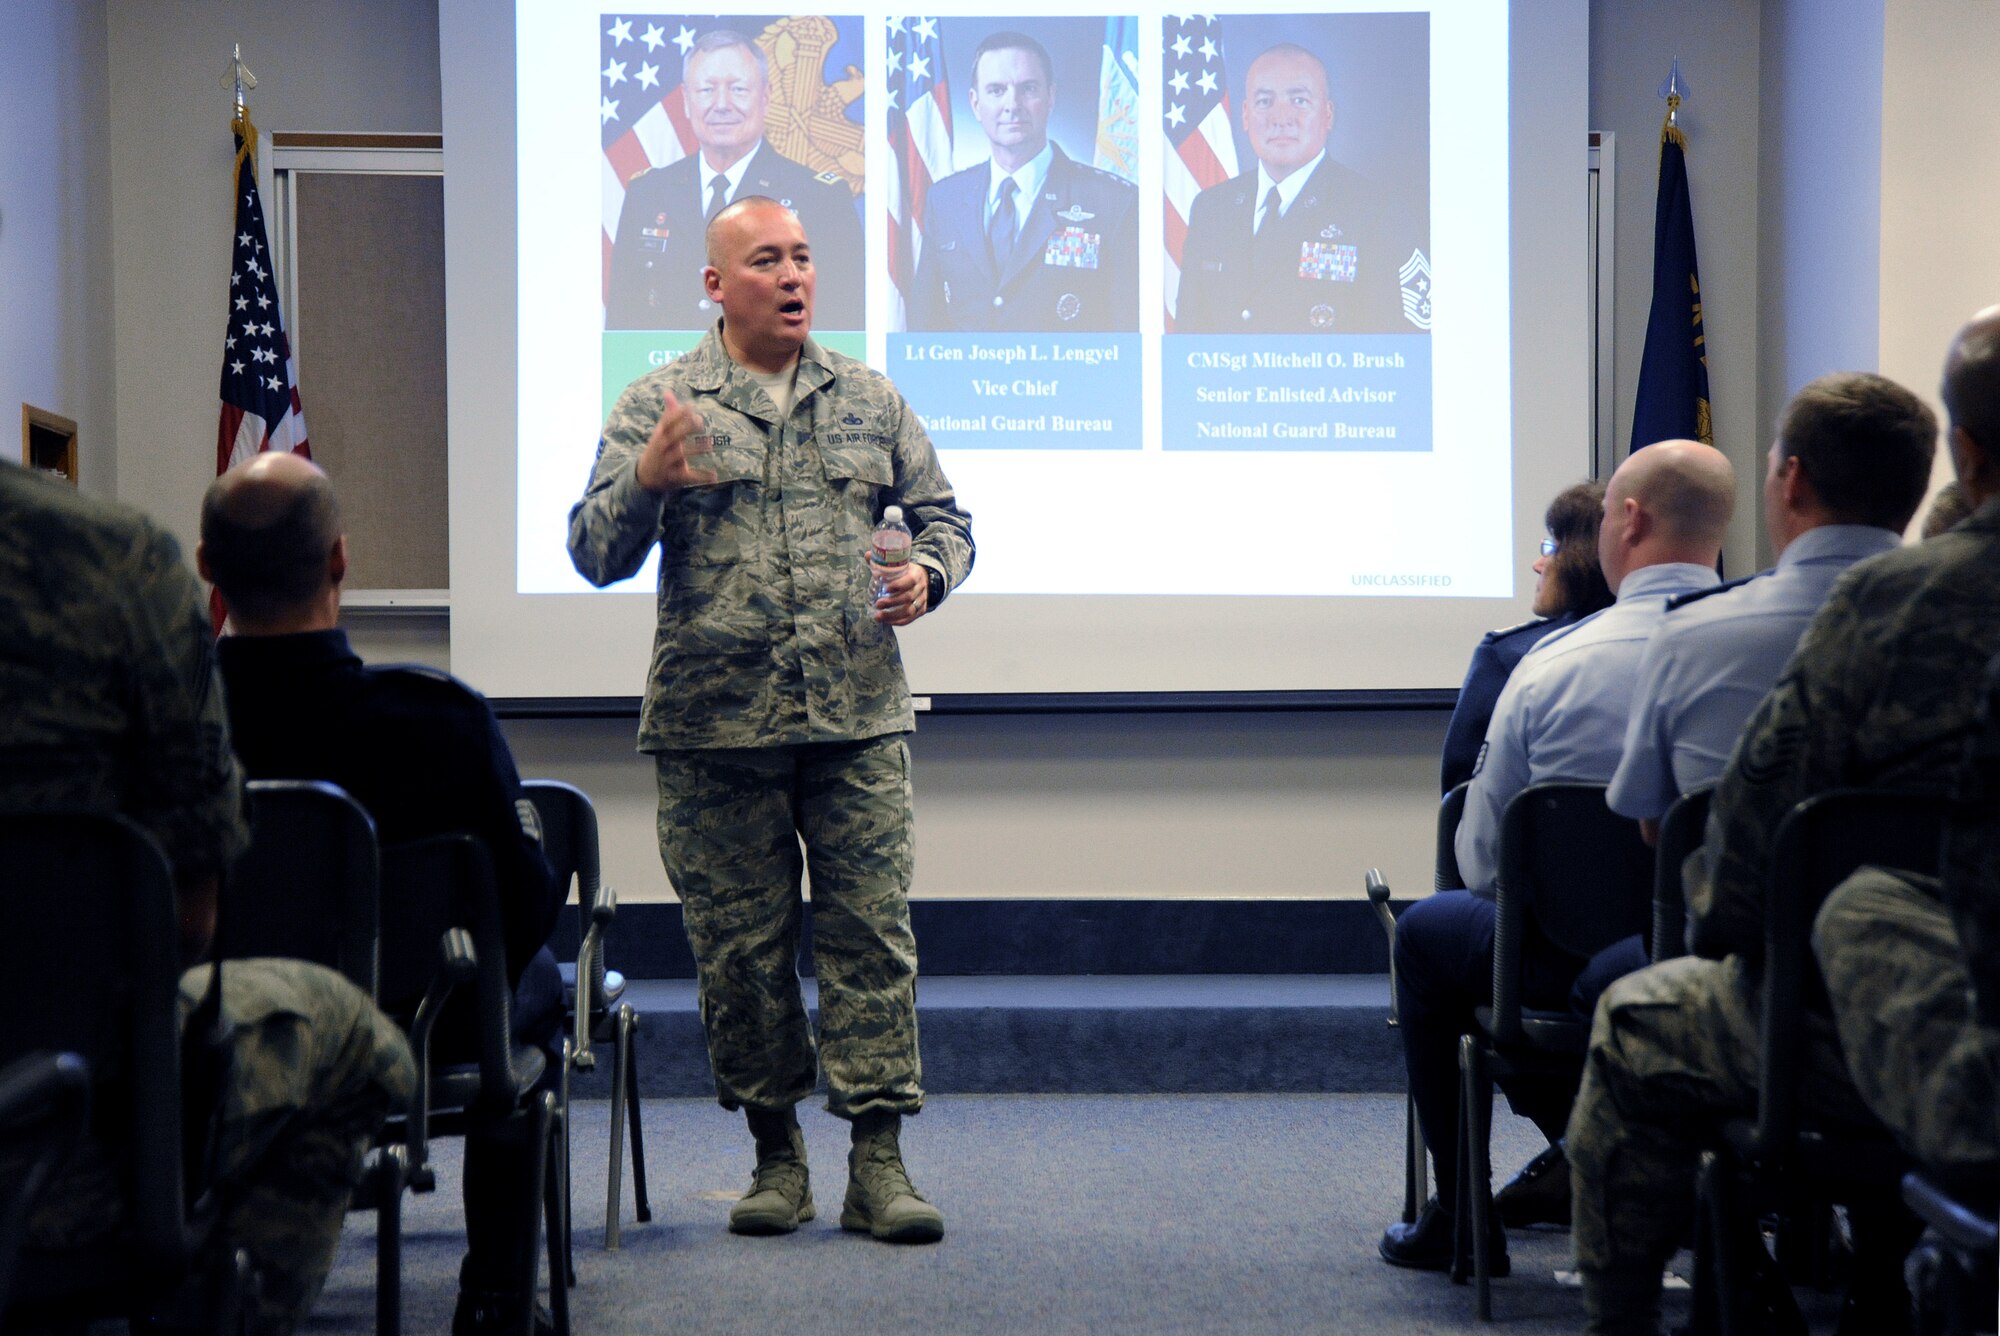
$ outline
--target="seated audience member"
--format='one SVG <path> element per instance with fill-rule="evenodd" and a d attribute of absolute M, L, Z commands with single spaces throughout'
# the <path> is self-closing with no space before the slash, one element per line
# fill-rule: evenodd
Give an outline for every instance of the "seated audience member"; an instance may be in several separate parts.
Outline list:
<path fill-rule="evenodd" d="M 1945 484 L 1935 495 L 1922 523 L 1920 535 L 1923 539 L 1932 538 L 1954 527 L 1972 512 L 1962 484 L 1955 480 Z"/>
<path fill-rule="evenodd" d="M 1739 582 L 1673 599 L 1642 657 L 1635 706 L 1607 799 L 1612 809 L 1640 821 L 1652 839 L 1665 812 L 1680 795 L 1716 783 L 1751 713 L 1771 689 L 1839 576 L 1855 563 L 1896 549 L 1928 482 L 1938 427 L 1933 413 L 1907 389 L 1874 374 L 1828 375 L 1810 383 L 1786 406 L 1764 484 L 1765 517 L 1779 559 L 1773 569 Z M 1609 982 L 1648 963 L 1643 941 L 1635 937 L 1608 949 L 1580 976 L 1571 1001 L 1587 1017 Z"/>
<path fill-rule="evenodd" d="M 1655 1333 L 1663 1266 L 1684 1236 L 1699 1152 L 1721 1117 L 1754 1111 L 1757 1097 L 1758 968 L 1775 833 L 1784 815 L 1807 796 L 1846 786 L 1943 791 L 1980 708 L 1982 667 L 2000 647 L 2000 513 L 1987 503 L 1996 492 L 1995 442 L 2000 442 L 2000 306 L 1984 310 L 1959 332 L 1948 355 L 1943 386 L 1953 458 L 1976 515 L 1944 536 L 1863 562 L 1844 575 L 1811 625 L 1777 685 L 1753 715 L 1718 785 L 1704 848 L 1687 862 L 1691 941 L 1713 958 L 1687 957 L 1652 966 L 1613 983 L 1598 1006 L 1584 1079 L 1569 1126 L 1576 1249 L 1592 1333 Z M 1830 1033 L 1820 1033 L 1803 1054 L 1808 1101 L 1822 1118 L 1862 1120 L 1867 1097 L 1893 1126 L 1917 1087 L 1909 1069 L 1870 1069 L 1860 1096 Z M 1852 1020 L 1852 995 L 1842 998 L 1847 950 L 1902 949 L 1890 925 L 1870 920 L 1857 931 L 1846 913 L 1872 914 L 1883 906 L 1859 892 L 1832 899 L 1820 929 L 1838 1012 Z M 1879 1268 L 1867 1267 L 1860 1247 L 1843 1331 L 1892 1330 L 1901 1293 L 1899 1255 L 1878 1248 Z M 1875 1051 L 1866 1031 L 1850 1031 L 1854 1051 Z"/>
<path fill-rule="evenodd" d="M 1849 1071 L 1864 1101 L 1917 1160 L 1950 1171 L 1993 1171 L 2000 1156 L 1995 1058 L 2000 1058 L 2000 998 L 1991 991 L 2000 947 L 2000 678 L 1988 673 L 1984 683 L 1984 714 L 1952 784 L 1962 816 L 1952 822 L 1941 879 L 1866 867 L 1829 895 L 1815 923 L 1814 946 L 1824 971 Z M 1957 392 L 1948 370 L 1945 399 L 1951 410 L 1953 453 L 1968 501 L 1979 508 L 1925 547 L 1958 548 L 1957 560 L 1941 552 L 1938 579 L 1991 580 L 2000 574 L 2000 501 L 1996 453 L 1980 443 L 2000 439 L 2000 356 L 1979 367 L 1980 349 L 1965 342 Z M 1974 1010 L 1974 980 L 1967 961 L 1981 969 L 1979 1007 Z M 1975 663 L 1958 666 L 1977 676 Z"/>
<path fill-rule="evenodd" d="M 175 874 L 184 961 L 204 956 L 214 931 L 218 877 L 247 843 L 240 774 L 232 754 L 203 602 L 173 539 L 133 509 L 94 499 L 0 461 L 0 727 L 0 806 L 10 809 L 81 808 L 125 815 L 158 839 Z M 258 1333 L 287 1333 L 305 1317 L 325 1280 L 365 1149 L 384 1118 L 411 1094 L 415 1069 L 403 1034 L 358 990 L 334 972 L 297 961 L 233 961 L 222 970 L 221 1018 L 228 1027 L 226 1077 L 215 1112 L 216 1186 L 226 1206 L 206 1264 L 217 1267 L 238 1248 L 247 1249 L 260 1273 L 248 1327 Z M 93 1135 L 44 1198 L 29 1226 L 34 1243 L 57 1247 L 91 1241 L 121 1227 L 125 1210 L 115 1148 Z M 183 1016 L 208 992 L 215 971 L 198 965 L 180 980 Z"/>
<path fill-rule="evenodd" d="M 1510 677 L 1496 707 L 1456 840 L 1456 856 L 1469 890 L 1442 892 L 1412 906 L 1400 918 L 1395 947 L 1398 1010 L 1411 1092 L 1432 1158 L 1439 1192 L 1415 1223 L 1391 1225 L 1379 1245 L 1383 1258 L 1395 1265 L 1442 1270 L 1450 1261 L 1456 1174 L 1457 1044 L 1490 994 L 1495 886 L 1502 812 L 1520 790 L 1542 781 L 1607 782 L 1616 766 L 1641 653 L 1670 596 L 1715 584 L 1715 564 L 1733 505 L 1734 479 L 1726 457 L 1704 444 L 1678 440 L 1647 446 L 1621 465 L 1607 487 L 1598 545 L 1600 565 L 1617 602 L 1536 645 Z M 1524 954 L 1524 997 L 1530 1005 L 1561 1006 L 1575 971 L 1539 957 L 1531 942 Z M 1569 1091 L 1508 1085 L 1509 1100 L 1553 1140 L 1561 1132 Z M 1504 1240 L 1496 1238 L 1494 1273 L 1505 1274 Z"/>
<path fill-rule="evenodd" d="M 1602 518 L 1603 484 L 1589 481 L 1571 486 L 1553 498 L 1545 514 L 1546 536 L 1532 567 L 1537 577 L 1531 620 L 1486 634 L 1476 648 L 1447 728 L 1441 767 L 1441 794 L 1470 779 L 1494 708 L 1505 681 L 1525 654 L 1546 636 L 1608 605 L 1614 600 L 1597 560 L 1596 537 Z"/>
<path fill-rule="evenodd" d="M 444 673 L 417 667 L 366 668 L 337 625 L 348 552 L 331 483 L 317 467 L 296 455 L 272 451 L 231 470 L 211 484 L 203 505 L 197 564 L 220 592 L 233 630 L 218 646 L 232 730 L 246 772 L 253 779 L 310 778 L 338 783 L 369 810 L 384 845 L 435 834 L 465 831 L 480 838 L 492 855 L 511 978 L 516 984 L 515 1035 L 550 1050 L 549 1082 L 557 1079 L 563 986 L 546 943 L 563 898 L 542 855 L 534 810 L 524 797 L 513 759 L 490 711 L 476 694 Z M 520 1286 L 534 1286 L 538 1193 L 522 1179 L 532 1176 L 532 1149 L 489 1134 L 468 1137 L 463 1180 L 468 1242 L 454 1332 L 498 1330 L 522 1302 Z M 453 1042 L 440 1035 L 447 1061 Z M 383 920 L 393 930 L 393 906 Z"/>

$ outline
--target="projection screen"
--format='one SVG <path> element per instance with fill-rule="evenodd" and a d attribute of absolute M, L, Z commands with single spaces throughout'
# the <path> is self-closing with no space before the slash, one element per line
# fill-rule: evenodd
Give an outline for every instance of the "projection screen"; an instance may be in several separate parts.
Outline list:
<path fill-rule="evenodd" d="M 974 525 L 976 568 L 938 613 L 898 633 L 917 694 L 1341 692 L 1453 687 L 1480 632 L 1526 616 L 1542 508 L 1589 466 L 1584 190 L 1587 16 L 1583 3 L 1257 4 L 1207 16 L 1141 10 L 1021 16 L 965 3 L 913 17 L 876 11 L 699 14 L 522 0 L 510 12 L 468 0 L 440 4 L 445 136 L 453 668 L 495 697 L 622 698 L 640 694 L 654 627 L 655 564 L 610 590 L 592 591 L 567 560 L 567 514 L 587 483 L 604 414 L 624 384 L 692 348 L 712 320 L 698 271 L 703 182 L 734 158 L 736 193 L 778 193 L 807 225 L 819 273 L 814 336 L 890 375 L 923 422 Z M 1025 139 L 1033 195 L 996 243 L 986 187 L 1016 165 Z"/>

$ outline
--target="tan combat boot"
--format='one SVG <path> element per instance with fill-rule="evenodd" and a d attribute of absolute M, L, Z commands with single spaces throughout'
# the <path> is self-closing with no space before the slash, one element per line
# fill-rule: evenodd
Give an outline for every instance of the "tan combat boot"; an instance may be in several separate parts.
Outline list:
<path fill-rule="evenodd" d="M 769 1235 L 793 1232 L 800 1223 L 814 1219 L 815 1211 L 810 1192 L 805 1144 L 792 1108 L 776 1111 L 745 1108 L 745 1115 L 756 1142 L 758 1158 L 750 1188 L 730 1210 L 729 1231 L 747 1235 Z"/>
<path fill-rule="evenodd" d="M 874 1112 L 854 1120 L 849 1182 L 840 1223 L 844 1229 L 869 1232 L 879 1240 L 902 1243 L 930 1243 L 943 1236 L 942 1212 L 915 1192 L 902 1162 L 899 1146 L 900 1114 Z"/>

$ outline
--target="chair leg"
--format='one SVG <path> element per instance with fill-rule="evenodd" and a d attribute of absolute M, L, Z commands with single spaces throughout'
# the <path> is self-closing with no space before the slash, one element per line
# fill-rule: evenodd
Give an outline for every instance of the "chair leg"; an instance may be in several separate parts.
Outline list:
<path fill-rule="evenodd" d="M 620 1249 L 620 1202 L 622 1190 L 623 1144 L 627 1090 L 620 1068 L 625 1051 L 624 1014 L 630 1007 L 622 1004 L 617 1017 L 617 1033 L 611 1094 L 604 1250 L 614 1252 Z"/>
<path fill-rule="evenodd" d="M 636 1056 L 636 1034 L 639 1022 L 637 1013 L 628 1005 L 621 1006 L 618 1054 L 617 1060 L 626 1089 L 636 1213 L 639 1222 L 651 1222 L 652 1216 L 647 1188 Z"/>
<path fill-rule="evenodd" d="M 1472 1256 L 1469 1230 L 1470 1208 L 1468 1190 L 1470 1167 L 1469 1130 L 1469 1079 L 1464 1067 L 1464 1052 L 1461 1046 L 1460 1063 L 1459 1099 L 1454 1122 L 1456 1186 L 1451 1207 L 1454 1221 L 1451 1265 L 1449 1275 L 1453 1284 L 1466 1284 L 1471 1276 Z"/>
<path fill-rule="evenodd" d="M 1486 1068 L 1483 1050 L 1475 1036 L 1465 1035 L 1460 1038 L 1460 1063 L 1464 1086 L 1462 1098 L 1467 1153 L 1464 1159 L 1460 1196 L 1470 1207 L 1466 1224 L 1471 1236 L 1477 1318 L 1482 1322 L 1492 1321 L 1491 1292 L 1492 1263 L 1490 1237 L 1491 1194 L 1489 1152 L 1491 1114 L 1491 1085 Z"/>
<path fill-rule="evenodd" d="M 1402 1218 L 1405 1223 L 1415 1223 L 1426 1200 L 1426 1149 L 1413 1098 L 1406 1096 L 1405 1198 Z"/>
<path fill-rule="evenodd" d="M 573 1281 L 564 1248 L 569 1231 L 567 1177 L 563 1167 L 563 1148 L 567 1141 L 567 1129 L 562 1111 L 556 1107 L 555 1094 L 546 1091 L 542 1097 L 542 1136 L 544 1231 L 548 1246 L 548 1276 L 551 1314 L 557 1336 L 569 1336 L 571 1328 L 568 1290 Z"/>
<path fill-rule="evenodd" d="M 402 1250 L 401 1203 L 405 1185 L 406 1156 L 403 1146 L 393 1145 L 381 1149 L 370 1171 L 377 1218 L 376 1336 L 401 1336 L 401 1270 Z"/>
<path fill-rule="evenodd" d="M 561 1191 L 565 1205 L 562 1236 L 562 1252 L 567 1285 L 574 1287 L 576 1280 L 571 1212 L 568 1208 L 573 1169 L 571 1148 L 572 1108 L 572 1041 L 566 1033 L 563 1039 L 560 1081 L 559 1111 L 563 1133 L 560 1145 L 561 1169 Z"/>

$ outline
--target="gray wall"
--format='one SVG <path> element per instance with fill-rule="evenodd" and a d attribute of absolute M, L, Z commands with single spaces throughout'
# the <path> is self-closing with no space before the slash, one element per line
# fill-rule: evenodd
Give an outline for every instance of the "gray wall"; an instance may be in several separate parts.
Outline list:
<path fill-rule="evenodd" d="M 111 352 L 111 222 L 109 214 L 109 128 L 101 112 L 107 96 L 107 28 L 104 4 L 51 0 L 10 0 L 0 21 L 0 431 L 5 431 L 4 458 L 19 462 L 18 425 L 23 402 L 78 422 L 80 481 L 86 492 L 115 495 L 118 454 Z"/>
<path fill-rule="evenodd" d="M 1732 571 L 1752 570 L 1761 541 L 1755 490 L 1770 421 L 1790 389 L 1824 368 L 1875 366 L 1928 389 L 1946 336 L 1964 310 L 2000 292 L 1986 238 L 2000 148 L 1980 97 L 2000 51 L 1991 5 L 1968 0 L 1907 0 L 1884 21 L 1882 0 L 1592 0 L 1590 124 L 1619 135 L 1615 388 L 1621 434 L 1628 426 L 1650 292 L 1651 222 L 1661 105 L 1654 90 L 1676 54 L 1693 89 L 1681 121 L 1688 134 L 1718 442 L 1739 466 L 1742 503 L 1727 553 Z M 235 39 L 264 83 L 252 106 L 267 129 L 425 131 L 440 127 L 435 14 L 398 0 L 317 4 L 122 0 L 105 7 L 15 0 L 0 85 L 0 270 L 10 319 L 0 383 L 58 397 L 46 405 L 87 421 L 86 444 L 103 451 L 118 423 L 115 489 L 187 535 L 210 471 L 221 276 L 226 270 L 227 95 L 216 85 Z M 1400 890 L 1427 885 L 1440 714 L 928 719 L 918 735 L 921 895 L 1356 895 L 1364 867 L 1379 863 Z M 606 815 L 607 873 L 630 899 L 667 894 L 651 852 L 651 774 L 623 721 L 515 721 L 508 726 L 525 773 L 571 777 L 595 794 Z M 443 628 L 421 619 L 370 617 L 354 623 L 371 656 L 447 661 Z M 115 287 L 115 387 L 102 354 L 113 308 L 102 289 L 107 249 Z M 49 313 L 55 333 L 23 344 L 17 308 Z M 86 464 L 86 480 L 110 484 L 110 459 Z M 35 194 L 46 176 L 59 183 L 60 209 Z M 49 108 L 85 109 L 57 128 Z M 102 229 L 108 168 L 112 237 Z M 89 116 L 110 97 L 108 128 Z"/>

